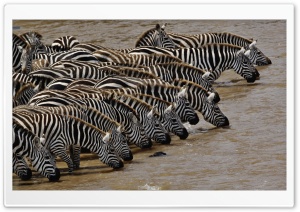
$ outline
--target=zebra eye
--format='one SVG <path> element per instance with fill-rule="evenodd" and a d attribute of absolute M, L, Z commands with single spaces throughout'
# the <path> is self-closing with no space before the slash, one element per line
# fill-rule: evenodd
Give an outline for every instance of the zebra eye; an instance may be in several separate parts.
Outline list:
<path fill-rule="evenodd" d="M 176 122 L 178 121 L 174 118 L 173 117 L 172 122 Z"/>
<path fill-rule="evenodd" d="M 50 160 L 50 156 L 48 155 L 47 154 L 44 158 L 47 160 Z"/>
<path fill-rule="evenodd" d="M 155 127 L 160 127 L 158 122 L 157 124 L 156 122 Z"/>

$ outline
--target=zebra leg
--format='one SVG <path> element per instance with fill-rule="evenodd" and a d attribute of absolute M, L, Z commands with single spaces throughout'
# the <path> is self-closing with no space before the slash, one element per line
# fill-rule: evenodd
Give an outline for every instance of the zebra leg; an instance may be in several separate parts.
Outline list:
<path fill-rule="evenodd" d="M 79 169 L 80 165 L 80 157 L 81 147 L 77 145 L 71 145 L 70 148 L 70 155 L 71 159 L 73 162 L 73 168 L 75 169 Z"/>
<path fill-rule="evenodd" d="M 73 163 L 71 159 L 65 150 L 59 149 L 59 150 L 57 149 L 53 151 L 52 152 L 59 157 L 65 162 L 67 163 L 68 167 L 69 174 L 70 173 L 74 172 L 73 171 Z"/>

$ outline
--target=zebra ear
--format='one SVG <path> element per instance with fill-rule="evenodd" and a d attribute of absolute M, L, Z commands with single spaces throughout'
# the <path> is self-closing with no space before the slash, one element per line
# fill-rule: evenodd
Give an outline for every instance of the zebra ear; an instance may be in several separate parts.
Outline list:
<path fill-rule="evenodd" d="M 256 47 L 257 40 L 254 40 L 249 46 L 250 49 L 254 48 L 255 47 Z"/>
<path fill-rule="evenodd" d="M 36 93 L 38 93 L 40 89 L 40 82 L 38 85 L 34 87 L 33 91 Z"/>
<path fill-rule="evenodd" d="M 165 30 L 165 28 L 167 25 L 167 23 L 166 23 L 162 25 L 161 28 L 163 30 Z"/>
<path fill-rule="evenodd" d="M 23 50 L 23 47 L 21 46 L 17 46 L 17 47 L 20 53 L 21 52 L 22 54 Z"/>
<path fill-rule="evenodd" d="M 215 93 L 209 92 L 208 91 L 209 96 L 207 98 L 208 102 L 211 103 L 212 103 L 215 97 Z"/>
<path fill-rule="evenodd" d="M 156 107 L 155 105 L 147 115 L 147 118 L 150 119 L 154 116 L 155 112 L 155 107 Z"/>
<path fill-rule="evenodd" d="M 236 53 L 237 55 L 238 57 L 241 53 L 243 55 L 245 51 L 244 47 L 243 47 Z"/>
<path fill-rule="evenodd" d="M 166 108 L 164 112 L 165 113 L 170 113 L 172 111 L 172 107 L 173 105 L 172 104 Z"/>
<path fill-rule="evenodd" d="M 245 56 L 249 57 L 250 55 L 250 49 L 248 49 L 245 53 L 244 52 Z"/>
<path fill-rule="evenodd" d="M 187 91 L 187 87 L 185 84 L 180 90 L 177 95 L 178 95 L 179 99 L 181 97 L 186 97 Z"/>
<path fill-rule="evenodd" d="M 109 141 L 111 136 L 111 132 L 109 131 L 110 132 L 106 132 L 105 136 L 103 137 L 103 141 L 106 145 Z"/>
<path fill-rule="evenodd" d="M 156 30 L 159 31 L 160 31 L 161 28 L 159 24 L 156 24 Z"/>
<path fill-rule="evenodd" d="M 209 71 L 206 71 L 205 74 L 202 75 L 202 77 L 204 80 L 208 80 L 210 73 Z"/>
<path fill-rule="evenodd" d="M 122 133 L 123 132 L 122 125 L 119 125 L 117 128 L 117 132 L 120 133 Z"/>
<path fill-rule="evenodd" d="M 36 136 L 35 136 L 33 140 L 33 143 L 36 148 L 39 149 L 43 146 L 41 145 L 44 144 L 44 141 L 42 141 L 41 142 L 42 138 L 40 138 Z"/>
<path fill-rule="evenodd" d="M 177 106 L 176 102 L 172 102 L 172 109 L 175 110 Z"/>

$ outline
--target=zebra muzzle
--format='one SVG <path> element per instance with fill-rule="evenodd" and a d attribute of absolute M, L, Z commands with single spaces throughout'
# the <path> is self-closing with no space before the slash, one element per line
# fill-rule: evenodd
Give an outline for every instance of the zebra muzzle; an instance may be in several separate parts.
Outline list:
<path fill-rule="evenodd" d="M 161 144 L 170 144 L 171 142 L 171 138 L 169 134 L 167 133 L 165 133 L 165 140 L 162 141 Z"/>
<path fill-rule="evenodd" d="M 129 161 L 133 160 L 133 155 L 131 151 L 130 152 L 123 157 L 122 157 L 124 161 Z"/>
<path fill-rule="evenodd" d="M 31 179 L 32 175 L 32 173 L 31 169 L 27 168 L 26 172 L 27 173 L 20 176 L 22 180 L 27 180 Z"/>
<path fill-rule="evenodd" d="M 178 134 L 179 138 L 182 140 L 186 139 L 189 135 L 189 134 L 186 128 L 183 128 L 182 131 L 182 133 Z"/>
<path fill-rule="evenodd" d="M 53 175 L 51 175 L 48 177 L 49 181 L 54 182 L 58 181 L 60 178 L 60 170 L 57 168 L 55 168 L 55 174 Z"/>

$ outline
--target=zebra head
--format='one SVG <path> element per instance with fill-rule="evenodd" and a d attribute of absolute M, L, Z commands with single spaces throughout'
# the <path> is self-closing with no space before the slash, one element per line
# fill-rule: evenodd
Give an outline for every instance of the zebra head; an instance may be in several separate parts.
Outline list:
<path fill-rule="evenodd" d="M 102 140 L 103 144 L 101 149 L 98 153 L 99 158 L 102 162 L 115 169 L 122 168 L 124 165 L 122 161 L 117 154 L 114 147 L 111 135 L 111 132 L 107 132 L 103 137 Z"/>
<path fill-rule="evenodd" d="M 159 115 L 157 111 L 157 106 L 154 106 L 151 110 L 151 111 L 147 113 L 146 117 L 143 123 L 147 136 L 152 139 L 159 143 L 165 144 L 169 144 L 171 141 L 170 135 L 166 132 L 159 119 Z"/>
<path fill-rule="evenodd" d="M 163 119 L 162 123 L 165 128 L 168 132 L 171 132 L 180 137 L 180 139 L 186 139 L 188 136 L 189 135 L 187 130 L 183 125 L 177 113 L 176 112 L 176 103 L 172 103 L 169 107 L 166 108 L 163 114 Z"/>
<path fill-rule="evenodd" d="M 16 164 L 19 166 L 13 170 L 18 170 L 23 167 L 27 165 L 25 161 L 21 158 L 27 157 L 31 160 L 32 166 L 37 172 L 46 177 L 51 181 L 58 181 L 60 177 L 60 171 L 56 168 L 55 161 L 54 157 L 50 153 L 48 149 L 44 147 L 43 138 L 38 137 L 30 131 L 24 128 L 17 124 L 13 124 L 13 153 L 16 157 Z M 24 179 L 31 179 L 31 173 L 27 169 L 27 174 L 26 174 L 20 178 Z"/>
<path fill-rule="evenodd" d="M 246 79 L 249 84 L 249 82 L 253 82 L 259 77 L 259 73 L 253 65 L 250 60 L 245 54 L 245 50 L 244 48 L 240 48 L 242 49 L 237 52 L 236 53 L 236 61 L 233 68 L 234 68 L 236 72 Z"/>
<path fill-rule="evenodd" d="M 207 101 L 203 103 L 203 107 L 201 112 L 205 120 L 213 125 L 218 127 L 229 126 L 229 122 L 228 118 L 224 115 L 217 104 L 213 102 L 209 101 L 209 99 L 207 99 Z"/>
<path fill-rule="evenodd" d="M 135 47 L 148 46 L 154 46 L 166 48 L 175 48 L 175 45 L 173 41 L 167 34 L 164 30 L 164 27 L 162 27 L 158 24 L 157 23 L 156 27 L 149 30 L 143 33 L 139 38 L 136 43 Z"/>
<path fill-rule="evenodd" d="M 128 126 L 125 128 L 125 132 L 127 136 L 129 141 L 135 144 L 139 147 L 143 149 L 152 147 L 152 143 L 151 139 L 147 137 L 145 130 L 143 126 L 137 116 L 136 117 L 133 113 L 129 112 L 129 117 L 128 117 L 130 121 Z"/>
<path fill-rule="evenodd" d="M 29 73 L 31 68 L 32 54 L 32 48 L 27 46 L 27 47 L 18 46 L 18 50 L 20 51 L 21 55 L 20 63 L 21 65 L 21 72 L 25 73 Z"/>
<path fill-rule="evenodd" d="M 133 159 L 133 156 L 131 151 L 128 145 L 126 136 L 123 132 L 122 126 L 121 125 L 116 128 L 112 130 L 112 135 L 111 133 L 112 139 L 112 144 L 115 150 L 116 154 L 121 157 L 124 161 L 129 161 Z"/>
<path fill-rule="evenodd" d="M 58 168 L 56 168 L 55 159 L 55 158 L 46 147 L 47 146 L 44 140 L 46 139 L 42 136 L 41 138 L 36 138 L 34 142 L 38 151 L 35 158 L 31 160 L 33 168 L 44 176 L 46 176 L 49 180 L 50 181 L 58 181 L 60 177 L 60 172 Z M 54 167 L 54 173 L 52 167 Z"/>
<path fill-rule="evenodd" d="M 252 63 L 256 65 L 261 66 L 272 64 L 271 60 L 261 52 L 261 50 L 256 47 L 256 44 L 257 40 L 254 40 L 249 46 L 249 48 L 245 53 L 246 56 L 250 59 Z"/>
<path fill-rule="evenodd" d="M 187 86 L 183 86 L 180 90 L 176 95 L 175 97 L 176 109 L 175 107 L 176 112 L 180 118 L 182 122 L 188 122 L 192 125 L 196 125 L 199 121 L 199 118 L 197 114 L 191 105 L 187 97 Z"/>

